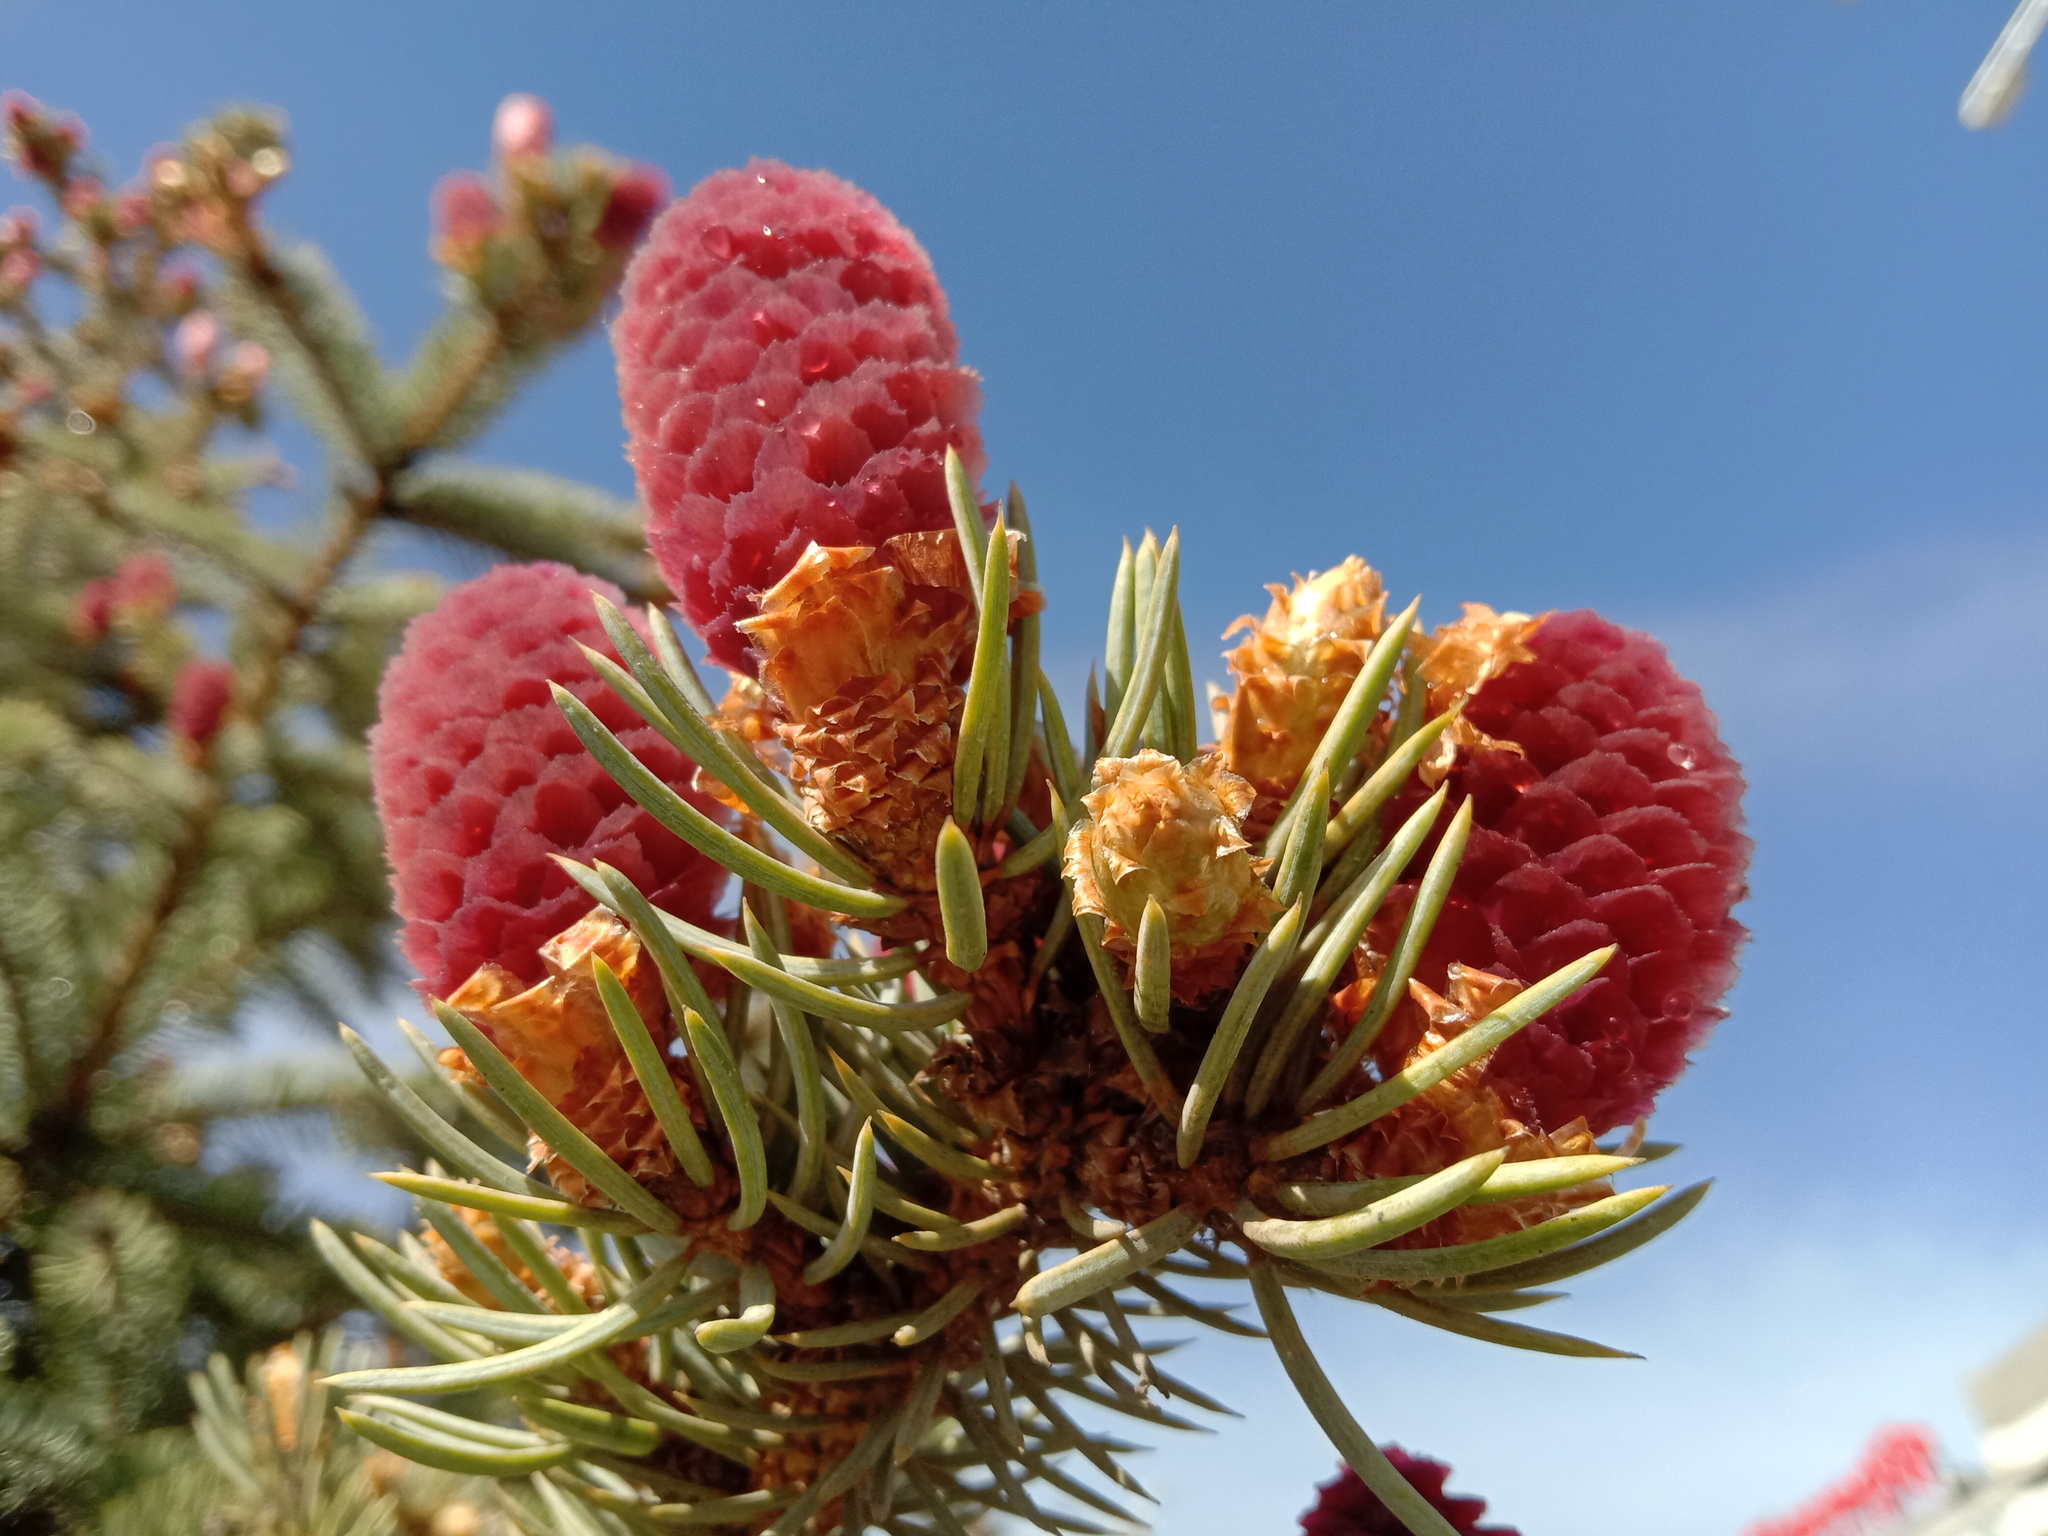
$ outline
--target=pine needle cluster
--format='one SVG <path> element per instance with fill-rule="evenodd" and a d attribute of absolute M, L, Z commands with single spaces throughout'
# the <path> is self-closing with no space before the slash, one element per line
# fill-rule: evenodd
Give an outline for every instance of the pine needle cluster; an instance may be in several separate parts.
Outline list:
<path fill-rule="evenodd" d="M 828 174 L 761 161 L 713 176 L 660 216 L 628 275 L 613 339 L 653 553 L 729 687 L 714 694 L 658 605 L 639 613 L 559 564 L 499 567 L 411 626 L 385 684 L 372 761 L 409 951 L 449 1037 L 430 1102 L 348 1033 L 366 1076 L 432 1155 L 377 1177 L 414 1196 L 422 1225 L 389 1247 L 314 1228 L 322 1257 L 408 1347 L 406 1361 L 329 1375 L 355 1434 L 428 1467 L 490 1478 L 523 1531 L 619 1536 L 695 1527 L 772 1536 L 954 1536 L 1003 1516 L 1058 1534 L 1136 1523 L 1145 1493 L 1100 1414 L 1178 1430 L 1230 1409 L 1163 1365 L 1155 1318 L 1263 1340 L 1389 1530 L 1456 1536 L 1478 1512 L 1378 1447 L 1318 1362 L 1294 1306 L 1308 1292 L 1496 1346 L 1596 1362 L 1627 1351 L 1515 1317 L 1675 1226 L 1707 1190 L 1613 1183 L 1674 1149 L 1646 1141 L 1646 1114 L 1717 1020 L 1743 933 L 1742 777 L 1700 695 L 1651 640 L 1590 613 L 1506 614 L 1480 603 L 1429 629 L 1360 557 L 1280 587 L 1211 699 L 1218 745 L 1203 746 L 1176 531 L 1122 547 L 1097 671 L 1071 714 L 1041 665 L 1041 625 L 1070 621 L 1038 579 L 1038 538 L 1021 494 L 980 495 L 974 389 L 923 249 L 872 197 Z"/>

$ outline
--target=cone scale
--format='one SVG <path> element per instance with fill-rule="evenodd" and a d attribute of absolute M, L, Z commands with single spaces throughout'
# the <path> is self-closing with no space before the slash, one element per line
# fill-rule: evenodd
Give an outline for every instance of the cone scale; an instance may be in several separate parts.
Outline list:
<path fill-rule="evenodd" d="M 1078 1406 L 1174 1428 L 1222 1405 L 1160 1371 L 1139 1331 L 1153 1317 L 1261 1332 L 1162 1279 L 1186 1274 L 1239 1285 L 1312 1412 L 1397 1527 L 1432 1536 L 1457 1528 L 1370 1443 L 1317 1367 L 1288 1293 L 1329 1290 L 1410 1322 L 1533 1351 L 1598 1358 L 1622 1352 L 1514 1320 L 1526 1288 L 1603 1263 L 1667 1229 L 1699 1193 L 1615 1187 L 1643 1158 L 1640 1130 L 1603 1150 L 1595 1137 L 1645 1115 L 1714 1018 L 1741 934 L 1740 778 L 1699 698 L 1649 640 L 1590 616 L 1467 615 L 1429 630 L 1356 555 L 1276 594 L 1232 654 L 1215 747 L 1199 744 L 1176 532 L 1124 547 L 1097 692 L 1069 719 L 1038 666 L 1036 552 L 1020 495 L 983 504 L 972 386 L 923 251 L 871 198 L 828 176 L 761 164 L 714 178 L 660 217 L 630 277 L 615 340 L 654 554 L 733 688 L 716 702 L 664 628 L 642 641 L 615 609 L 546 617 L 579 650 L 462 619 L 417 624 L 394 677 L 448 663 L 519 680 L 506 706 L 547 698 L 605 828 L 631 828 L 640 865 L 604 856 L 620 843 L 475 813 L 391 848 L 409 939 L 460 1045 L 444 1057 L 451 1079 L 523 1124 L 549 1188 L 507 1176 L 476 1196 L 523 1264 L 576 1265 L 530 1286 L 474 1237 L 454 1186 L 412 1176 L 460 1307 L 355 1263 L 350 1283 L 437 1361 L 333 1378 L 379 1433 L 426 1433 L 396 1402 L 471 1385 L 508 1394 L 549 1495 L 626 1518 L 775 1533 L 952 1532 L 992 1512 L 1043 1523 L 1135 1513 L 1116 1445 L 1068 1416 Z M 438 808 L 436 763 L 395 685 L 379 745 L 381 803 Z M 478 919 L 474 902 L 528 891 L 562 907 L 556 930 Z M 503 1460 L 508 1429 L 433 1427 L 449 1463 Z M 482 1126 L 436 1125 L 476 1178 Z"/>

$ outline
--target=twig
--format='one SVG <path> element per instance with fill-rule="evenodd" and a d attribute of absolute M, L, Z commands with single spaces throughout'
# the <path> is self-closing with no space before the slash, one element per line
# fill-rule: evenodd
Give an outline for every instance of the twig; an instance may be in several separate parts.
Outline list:
<path fill-rule="evenodd" d="M 485 311 L 484 329 L 475 339 L 458 365 L 446 369 L 440 386 L 416 411 L 399 433 L 399 451 L 406 461 L 429 444 L 443 431 L 503 349 L 504 330 L 496 314 Z"/>
<path fill-rule="evenodd" d="M 172 851 L 170 867 L 156 899 L 118 958 L 88 1034 L 88 1045 L 71 1068 L 66 1091 L 67 1108 L 76 1117 L 90 1104 L 94 1076 L 108 1065 L 120 1047 L 122 1017 L 163 936 L 205 864 L 216 825 L 228 795 L 215 766 L 216 740 L 206 745 L 200 765 L 206 787 L 186 819 L 184 830 Z M 283 605 L 285 624 L 253 675 L 241 708 L 251 722 L 265 719 L 273 705 L 287 659 L 294 654 L 335 577 L 383 508 L 384 483 L 380 476 L 373 494 L 350 497 L 343 519 L 314 562 L 298 595 Z"/>
<path fill-rule="evenodd" d="M 367 424 L 360 419 L 346 389 L 330 368 L 325 351 L 312 335 L 293 289 L 271 260 L 260 234 L 238 214 L 236 220 L 241 238 L 240 266 L 249 283 L 259 292 L 281 324 L 285 326 L 321 382 L 360 459 L 378 470 L 380 483 L 390 467 L 380 464 L 380 457 Z"/>

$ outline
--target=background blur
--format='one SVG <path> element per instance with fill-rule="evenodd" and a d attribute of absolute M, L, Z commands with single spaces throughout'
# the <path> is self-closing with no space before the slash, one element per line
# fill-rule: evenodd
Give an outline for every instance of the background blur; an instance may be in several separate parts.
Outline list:
<path fill-rule="evenodd" d="M 830 168 L 872 189 L 924 239 L 950 292 L 966 358 L 985 375 L 993 485 L 1018 478 L 1040 528 L 1062 675 L 1086 668 L 1120 534 L 1180 523 L 1191 633 L 1264 606 L 1260 584 L 1361 552 L 1441 622 L 1466 598 L 1534 610 L 1589 605 L 1660 634 L 1706 688 L 1751 776 L 1755 934 L 1730 1020 L 1663 1106 L 1655 1133 L 1688 1143 L 1677 1174 L 1722 1180 L 1699 1217 L 1540 1319 L 1645 1353 L 1643 1363 L 1518 1357 L 1333 1305 L 1311 1332 L 1370 1431 L 1454 1462 L 1455 1480 L 1533 1536 L 1727 1536 L 1845 1470 L 1875 1424 L 1924 1418 L 1968 1455 L 1958 1379 L 2048 1310 L 2044 1035 L 2039 1023 L 2048 743 L 2048 100 L 1986 136 L 1956 126 L 1955 99 L 2009 11 L 2009 0 L 1774 0 L 1770 3 L 1020 7 L 433 4 L 115 6 L 0 4 L 5 81 L 84 116 L 117 169 L 224 100 L 288 108 L 295 168 L 268 208 L 277 224 L 323 243 L 397 352 L 434 310 L 426 193 L 446 169 L 485 163 L 490 110 L 511 89 L 548 96 L 567 140 L 591 140 L 663 166 L 680 187 L 756 153 Z M 1250 1417 L 1221 1436 L 1164 1445 L 1137 1470 L 1162 1497 L 1161 1536 L 1283 1532 L 1336 1462 L 1265 1352 L 1203 1339 L 1201 1378 Z M 483 451 L 629 492 L 608 353 L 593 342 L 525 399 Z M 332 1175 L 295 1180 L 307 1200 L 366 1203 L 368 1191 Z"/>

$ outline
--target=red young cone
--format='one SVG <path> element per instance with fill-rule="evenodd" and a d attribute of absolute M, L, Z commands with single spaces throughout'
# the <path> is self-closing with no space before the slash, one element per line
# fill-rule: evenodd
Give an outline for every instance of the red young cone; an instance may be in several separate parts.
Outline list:
<path fill-rule="evenodd" d="M 118 620 L 140 625 L 160 620 L 178 600 L 175 579 L 169 560 L 159 552 L 150 551 L 125 558 L 112 574 L 86 583 L 76 598 L 72 616 L 73 634 L 89 642 L 104 639 Z"/>
<path fill-rule="evenodd" d="M 669 200 L 670 184 L 665 174 L 652 167 L 636 163 L 620 173 L 612 188 L 593 234 L 596 244 L 609 250 L 624 250 L 638 241 L 661 206 Z"/>
<path fill-rule="evenodd" d="M 1746 931 L 1730 914 L 1745 893 L 1751 841 L 1742 831 L 1742 777 L 1697 686 L 1676 674 L 1658 641 L 1584 610 L 1545 617 L 1525 642 L 1535 658 L 1509 667 L 1478 690 L 1465 711 L 1473 728 L 1522 751 L 1462 748 L 1450 778 L 1453 796 L 1471 795 L 1475 821 L 1461 871 L 1416 978 L 1441 991 L 1452 960 L 1529 983 L 1607 943 L 1622 948 L 1612 967 L 1564 1005 L 1529 1026 L 1494 1055 L 1487 1080 L 1517 1114 L 1555 1131 L 1582 1115 L 1595 1135 L 1645 1115 L 1719 1017 Z M 1412 1031 L 1390 1028 L 1380 1042 L 1383 1068 L 1412 1042 Z M 1391 900 L 1380 925 L 1400 920 L 1413 888 Z M 1412 806 L 1411 793 L 1390 814 Z"/>
<path fill-rule="evenodd" d="M 958 361 L 957 340 L 927 254 L 872 196 L 826 173 L 759 160 L 709 178 L 660 216 L 628 272 L 614 337 L 631 458 L 649 515 L 652 552 L 717 663 L 751 672 L 754 664 L 735 623 L 755 613 L 758 594 L 784 576 L 809 544 L 874 547 L 896 534 L 952 526 L 942 467 L 947 447 L 959 451 L 971 475 L 981 471 L 977 381 Z"/>
<path fill-rule="evenodd" d="M 1407 1536 L 1407 1528 L 1347 1465 L 1335 1480 L 1320 1486 L 1317 1504 L 1300 1518 L 1304 1536 Z M 1478 1525 L 1486 1510 L 1485 1500 L 1447 1495 L 1443 1489 L 1451 1470 L 1445 1463 L 1412 1455 L 1391 1444 L 1383 1447 L 1391 1464 L 1463 1536 L 1519 1536 L 1512 1528 Z"/>
<path fill-rule="evenodd" d="M 542 97 L 523 92 L 510 94 L 501 101 L 494 116 L 492 138 L 493 153 L 500 159 L 519 159 L 546 155 L 552 147 L 555 126 L 552 109 Z"/>
<path fill-rule="evenodd" d="M 471 170 L 456 170 L 442 177 L 432 191 L 435 260 L 458 271 L 472 271 L 479 265 L 485 244 L 504 226 L 505 214 L 486 179 Z"/>
<path fill-rule="evenodd" d="M 532 984 L 543 976 L 540 947 L 584 914 L 591 902 L 547 855 L 556 853 L 614 864 L 664 909 L 701 925 L 708 922 L 727 881 L 726 871 L 668 832 L 626 797 L 578 740 L 552 700 L 548 684 L 557 681 L 590 707 L 645 764 L 709 815 L 724 819 L 722 808 L 689 790 L 693 765 L 629 709 L 593 672 L 577 642 L 614 655 L 591 602 L 593 591 L 623 603 L 618 589 L 555 563 L 502 566 L 449 592 L 435 609 L 412 623 L 380 689 L 380 718 L 370 740 L 377 805 L 386 830 L 403 950 L 430 992 L 444 997 L 488 961 Z"/>
<path fill-rule="evenodd" d="M 176 675 L 165 718 L 174 736 L 196 748 L 205 748 L 218 733 L 232 700 L 234 671 L 228 662 L 208 659 L 193 659 L 184 663 Z"/>

